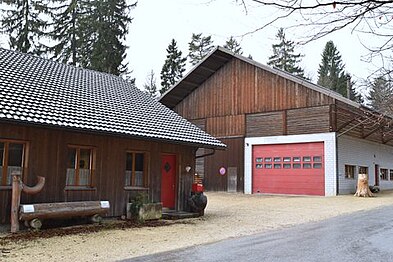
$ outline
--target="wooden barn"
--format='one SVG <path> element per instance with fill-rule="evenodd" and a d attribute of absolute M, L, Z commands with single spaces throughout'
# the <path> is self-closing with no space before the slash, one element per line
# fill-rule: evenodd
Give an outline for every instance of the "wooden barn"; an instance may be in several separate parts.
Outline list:
<path fill-rule="evenodd" d="M 109 200 L 111 208 L 109 216 L 124 216 L 129 199 L 138 192 L 146 192 L 152 202 L 162 202 L 165 208 L 188 211 L 187 200 L 190 194 L 195 168 L 195 153 L 198 148 L 225 149 L 224 144 L 206 133 L 157 101 L 149 97 L 128 82 L 116 76 L 61 64 L 48 60 L 0 48 L 0 219 L 0 223 L 8 223 L 10 215 L 11 193 L 11 172 L 20 170 L 24 184 L 36 185 L 38 175 L 46 178 L 45 186 L 41 192 L 35 195 L 22 194 L 21 204 L 30 203 L 100 200 Z"/>
<path fill-rule="evenodd" d="M 378 185 L 382 189 L 393 189 L 393 136 L 392 119 L 346 98 L 335 92 L 284 72 L 261 64 L 217 46 L 217 48 L 160 98 L 161 102 L 181 115 L 228 145 L 228 149 L 197 161 L 197 172 L 203 179 L 206 190 L 253 193 L 322 195 L 328 196 L 355 192 L 358 173 L 368 173 L 370 185 Z M 211 152 L 201 148 L 198 154 Z"/>

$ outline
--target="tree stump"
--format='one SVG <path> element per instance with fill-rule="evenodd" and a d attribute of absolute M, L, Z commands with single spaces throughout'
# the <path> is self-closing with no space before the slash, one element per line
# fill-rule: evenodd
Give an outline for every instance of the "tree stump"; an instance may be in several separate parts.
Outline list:
<path fill-rule="evenodd" d="M 358 176 L 357 189 L 356 194 L 355 192 L 354 196 L 363 197 L 372 197 L 374 196 L 372 192 L 370 191 L 368 183 L 368 175 L 366 174 L 359 174 Z"/>

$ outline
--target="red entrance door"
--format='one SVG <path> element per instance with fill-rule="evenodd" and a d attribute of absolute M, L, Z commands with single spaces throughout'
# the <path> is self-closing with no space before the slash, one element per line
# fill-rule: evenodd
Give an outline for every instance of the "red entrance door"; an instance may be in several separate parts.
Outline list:
<path fill-rule="evenodd" d="M 176 156 L 174 155 L 164 155 L 162 156 L 161 167 L 161 171 L 162 175 L 161 182 L 161 199 L 163 206 L 164 207 L 173 209 L 175 206 L 175 192 L 176 170 Z"/>

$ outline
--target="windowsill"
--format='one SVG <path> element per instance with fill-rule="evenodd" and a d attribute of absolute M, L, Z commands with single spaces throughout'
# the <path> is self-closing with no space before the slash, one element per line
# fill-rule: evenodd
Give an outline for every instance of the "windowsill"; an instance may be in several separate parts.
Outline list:
<path fill-rule="evenodd" d="M 12 190 L 12 186 L 0 186 L 0 190 Z"/>
<path fill-rule="evenodd" d="M 66 186 L 64 190 L 67 191 L 95 191 L 98 189 L 94 187 L 78 186 Z"/>
<path fill-rule="evenodd" d="M 129 186 L 126 186 L 125 185 L 124 190 L 128 190 L 141 191 L 147 191 L 150 189 L 146 187 Z"/>

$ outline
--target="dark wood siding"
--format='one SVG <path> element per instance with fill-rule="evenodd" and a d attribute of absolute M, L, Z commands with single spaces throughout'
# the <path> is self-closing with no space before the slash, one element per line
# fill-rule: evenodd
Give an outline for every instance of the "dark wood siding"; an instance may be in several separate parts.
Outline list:
<path fill-rule="evenodd" d="M 197 119 L 213 117 L 233 116 L 245 114 L 266 112 L 297 108 L 326 105 L 334 103 L 334 99 L 297 83 L 247 63 L 238 59 L 234 59 L 225 65 L 176 106 L 174 110 L 188 119 Z"/>
<path fill-rule="evenodd" d="M 329 114 L 330 110 L 330 106 L 323 106 L 319 107 L 311 107 L 298 109 L 288 110 L 287 113 L 287 135 L 304 134 L 321 133 L 330 131 L 330 116 Z"/>
<path fill-rule="evenodd" d="M 176 154 L 178 163 L 177 176 L 177 209 L 188 210 L 187 197 L 190 193 L 193 176 L 193 171 L 186 173 L 185 166 L 189 165 L 195 171 L 195 154 L 196 148 L 182 145 L 132 139 L 117 137 L 74 132 L 62 130 L 5 124 L 0 123 L 0 139 L 11 139 L 29 141 L 29 165 L 25 182 L 29 185 L 35 185 L 37 176 L 43 176 L 47 179 L 44 188 L 40 193 L 33 195 L 22 194 L 21 203 L 31 203 L 94 200 L 109 200 L 111 204 L 110 216 L 119 216 L 125 213 L 126 203 L 135 190 L 125 190 L 125 173 L 126 151 L 143 151 L 147 153 L 149 164 L 149 196 L 152 201 L 160 201 L 161 169 L 161 154 L 165 153 Z M 65 190 L 66 176 L 66 154 L 68 145 L 81 145 L 93 147 L 96 152 L 95 172 L 93 189 L 85 190 Z M 2 188 L 0 192 L 0 223 L 9 222 L 11 190 Z"/>
<path fill-rule="evenodd" d="M 204 183 L 206 190 L 211 191 L 227 191 L 227 181 L 228 177 L 227 174 L 223 175 L 218 174 L 221 167 L 225 167 L 228 171 L 228 167 L 236 167 L 238 175 L 237 184 L 237 191 L 243 192 L 244 188 L 244 138 L 222 138 L 221 141 L 227 145 L 227 150 L 223 151 L 218 149 L 215 154 L 211 156 L 205 157 L 205 174 Z"/>
<path fill-rule="evenodd" d="M 210 134 L 214 134 L 214 136 L 221 137 L 242 136 L 245 132 L 245 115 L 235 115 L 235 116 L 213 117 L 211 117 L 207 118 L 207 120 L 206 131 Z"/>
<path fill-rule="evenodd" d="M 0 190 L 0 224 L 2 224 L 7 222 L 10 220 L 10 216 L 11 212 L 10 213 L 11 207 L 11 193 L 10 191 Z"/>
<path fill-rule="evenodd" d="M 247 115 L 246 120 L 247 131 L 246 134 L 247 137 L 273 136 L 282 135 L 307 134 L 316 133 L 329 132 L 331 128 L 330 123 L 330 106 L 312 107 L 280 111 L 256 114 L 251 114 Z"/>
<path fill-rule="evenodd" d="M 257 114 L 247 115 L 247 122 L 246 120 L 247 131 L 246 136 L 249 137 L 272 136 L 279 135 L 283 135 L 284 131 L 284 116 L 283 111 L 279 111 L 277 112 L 273 112 Z"/>

